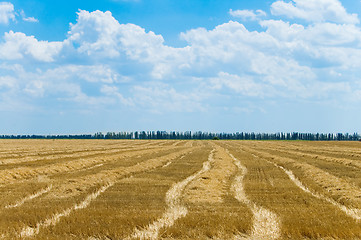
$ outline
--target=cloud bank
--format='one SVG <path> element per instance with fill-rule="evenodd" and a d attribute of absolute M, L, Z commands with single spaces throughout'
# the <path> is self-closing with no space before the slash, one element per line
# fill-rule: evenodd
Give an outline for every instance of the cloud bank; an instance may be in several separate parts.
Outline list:
<path fill-rule="evenodd" d="M 360 104 L 361 98 L 361 61 L 361 31 L 357 14 L 348 13 L 338 0 L 296 0 L 291 2 L 277 1 L 270 6 L 270 17 L 263 10 L 230 10 L 229 14 L 233 17 L 256 21 L 263 30 L 259 31 L 250 31 L 240 22 L 231 20 L 210 30 L 202 28 L 191 29 L 180 34 L 180 38 L 186 42 L 186 46 L 180 48 L 166 45 L 163 36 L 133 24 L 120 23 L 110 12 L 79 10 L 75 24 L 71 24 L 67 38 L 62 41 L 40 41 L 34 36 L 28 36 L 23 33 L 10 31 L 5 33 L 0 42 L 0 100 L 1 106 L 10 106 L 15 104 L 14 100 L 30 109 L 47 107 L 39 103 L 42 99 L 64 104 L 77 104 L 83 108 L 112 107 L 136 109 L 160 113 L 173 112 L 188 112 L 211 111 L 213 107 L 209 103 L 213 98 L 228 99 L 228 103 L 219 107 L 239 108 L 238 103 L 244 104 L 255 99 L 263 102 L 282 101 L 309 101 L 327 103 L 343 106 Z M 7 24 L 15 18 L 12 4 L 0 3 L 0 23 Z"/>
<path fill-rule="evenodd" d="M 8 2 L 0 2 L 0 24 L 8 24 L 10 21 L 14 21 L 15 20 L 14 5 Z"/>

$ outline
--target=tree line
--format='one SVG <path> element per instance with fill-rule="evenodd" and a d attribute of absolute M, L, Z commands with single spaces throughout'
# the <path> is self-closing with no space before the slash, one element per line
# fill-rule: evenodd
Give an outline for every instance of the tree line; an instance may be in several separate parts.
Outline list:
<path fill-rule="evenodd" d="M 173 131 L 169 132 L 165 131 L 137 131 L 133 132 L 109 132 L 105 133 L 99 132 L 92 134 L 64 135 L 0 135 L 0 139 L 159 139 L 198 140 L 208 140 L 212 139 L 231 140 L 296 140 L 319 141 L 360 141 L 361 137 L 357 132 L 352 134 L 346 133 L 297 133 L 299 132 L 285 133 L 281 132 L 277 133 L 255 133 L 253 132 L 249 133 L 245 132 L 227 133 L 217 133 L 197 131 L 198 132 L 184 131 L 186 132 Z"/>

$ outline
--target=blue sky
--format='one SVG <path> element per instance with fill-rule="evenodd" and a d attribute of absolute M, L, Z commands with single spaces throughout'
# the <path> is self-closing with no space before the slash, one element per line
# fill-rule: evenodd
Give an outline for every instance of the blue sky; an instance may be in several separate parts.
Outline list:
<path fill-rule="evenodd" d="M 101 131 L 172 130 L 183 131 L 190 130 L 234 132 L 238 131 L 257 132 L 361 132 L 361 27 L 361 1 L 318 0 L 226 1 L 215 0 L 211 1 L 126 0 L 82 1 L 9 0 L 0 3 L 0 134 L 49 134 L 90 133 Z"/>

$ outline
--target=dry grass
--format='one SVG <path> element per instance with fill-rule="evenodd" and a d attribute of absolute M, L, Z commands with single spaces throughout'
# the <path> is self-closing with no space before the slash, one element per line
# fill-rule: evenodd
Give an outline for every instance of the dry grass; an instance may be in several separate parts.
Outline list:
<path fill-rule="evenodd" d="M 204 173 L 189 185 L 186 189 L 184 199 L 185 197 L 185 201 L 193 203 L 198 202 L 196 203 L 203 202 L 204 204 L 213 203 L 223 203 L 223 196 L 228 192 L 228 188 L 230 176 L 234 175 L 237 169 L 232 160 L 224 150 L 220 146 L 215 146 L 215 150 L 213 155 L 211 161 L 212 168 L 208 171 Z"/>
<path fill-rule="evenodd" d="M 177 225 L 169 229 L 164 236 L 166 238 L 176 238 L 199 239 L 211 238 L 228 239 L 234 238 L 238 236 L 247 236 L 251 231 L 251 213 L 248 207 L 244 203 L 240 203 L 235 199 L 231 190 L 231 185 L 237 172 L 237 168 L 232 159 L 223 147 L 214 145 L 214 152 L 210 161 L 211 165 L 210 170 L 202 174 L 187 186 L 184 194 L 184 198 L 189 210 L 187 216 L 179 220 Z"/>
<path fill-rule="evenodd" d="M 308 184 L 315 188 L 316 192 L 323 194 L 332 198 L 342 204 L 354 208 L 361 208 L 361 189 L 348 181 L 331 174 L 328 172 L 305 162 L 300 161 L 287 157 L 271 154 L 263 150 L 256 150 L 248 147 L 244 147 L 245 150 L 248 151 L 257 156 L 262 157 L 278 164 L 288 169 L 292 169 L 295 173 L 300 179 L 304 179 Z"/>
<path fill-rule="evenodd" d="M 163 228 L 172 227 L 177 219 L 187 216 L 188 210 L 184 204 L 181 200 L 182 195 L 185 188 L 188 184 L 198 177 L 211 169 L 211 163 L 215 160 L 213 159 L 214 149 L 213 149 L 208 157 L 208 161 L 204 162 L 201 170 L 194 174 L 179 182 L 175 184 L 167 191 L 166 196 L 166 202 L 168 208 L 162 216 L 162 217 L 149 225 L 144 229 L 136 229 L 134 233 L 128 239 L 134 238 L 147 239 L 157 239 L 159 236 L 159 231 Z M 172 163 L 164 165 L 163 168 L 168 166 Z M 181 159 L 185 156 L 183 156 L 179 159 Z"/>
<path fill-rule="evenodd" d="M 267 158 L 258 150 L 249 150 L 250 144 L 255 145 L 254 142 L 246 142 L 242 144 L 231 144 L 230 151 L 248 168 L 248 173 L 244 179 L 245 191 L 250 200 L 271 210 L 280 217 L 282 224 L 281 229 L 283 238 L 296 239 L 300 239 L 309 238 L 313 239 L 324 238 L 349 239 L 357 239 L 361 237 L 361 224 L 354 219 L 348 216 L 337 207 L 322 199 L 317 198 L 299 188 L 288 176 L 282 169 L 278 168 L 272 163 L 276 161 L 277 156 L 272 155 L 273 158 Z M 309 174 L 299 178 L 303 181 L 307 178 L 313 181 L 314 185 L 319 186 L 315 181 L 314 176 Z M 291 170 L 303 171 L 295 167 Z M 310 185 L 306 186 L 314 190 Z M 241 149 L 247 149 L 250 151 L 245 151 Z M 285 165 L 283 160 L 281 164 Z M 254 157 L 258 155 L 261 157 Z"/>
<path fill-rule="evenodd" d="M 228 153 L 233 160 L 235 164 L 241 172 L 235 179 L 232 188 L 235 194 L 235 198 L 241 202 L 245 203 L 251 210 L 253 214 L 253 225 L 251 234 L 250 239 L 276 239 L 280 237 L 280 221 L 278 216 L 274 213 L 263 207 L 256 204 L 249 200 L 245 191 L 243 182 L 244 178 L 248 172 L 246 166 L 242 165 L 241 161 L 236 158 L 227 150 Z"/>
<path fill-rule="evenodd" d="M 103 194 L 98 197 L 88 208 L 74 213 L 72 218 L 62 220 L 56 227 L 47 229 L 40 234 L 39 239 L 50 235 L 61 236 L 64 238 L 71 238 L 72 235 L 79 236 L 78 232 L 82 232 L 86 237 L 120 239 L 122 239 L 132 235 L 135 229 L 147 229 L 149 225 L 162 219 L 170 204 L 165 197 L 177 184 L 200 170 L 204 161 L 207 160 L 207 156 L 210 150 L 206 152 L 202 149 L 195 149 L 189 154 L 173 159 L 171 164 L 166 167 L 162 167 L 156 168 L 152 171 L 135 174 L 130 178 L 124 179 L 116 183 Z M 89 215 L 93 217 L 90 220 Z M 66 231 L 63 230 L 66 226 Z"/>
<path fill-rule="evenodd" d="M 85 158 L 76 154 L 69 159 L 67 158 L 60 161 L 44 164 L 40 163 L 32 166 L 19 167 L 10 169 L 0 170 L 0 176 L 1 184 L 9 184 L 20 181 L 25 179 L 29 179 L 39 175 L 47 175 L 47 176 L 56 174 L 61 173 L 76 171 L 84 169 L 107 162 L 112 161 L 117 161 L 128 158 L 140 155 L 140 156 L 145 153 L 154 153 L 159 147 L 155 148 L 141 148 L 133 150 L 117 150 L 114 152 L 98 154 L 91 156 L 91 158 Z M 174 147 L 162 147 L 162 150 L 170 149 L 174 151 L 177 149 Z M 38 161 L 35 163 L 39 163 Z"/>
<path fill-rule="evenodd" d="M 0 140 L 0 239 L 191 239 L 361 239 L 361 223 L 356 216 L 361 208 L 361 198 L 360 143 L 263 141 L 158 141 L 42 140 Z"/>

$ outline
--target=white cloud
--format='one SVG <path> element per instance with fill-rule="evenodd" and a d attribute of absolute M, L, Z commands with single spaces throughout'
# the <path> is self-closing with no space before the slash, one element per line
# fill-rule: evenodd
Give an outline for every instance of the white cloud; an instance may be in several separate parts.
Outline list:
<path fill-rule="evenodd" d="M 234 17 L 240 18 L 245 21 L 248 20 L 258 20 L 263 17 L 267 16 L 266 12 L 265 12 L 262 10 L 255 10 L 257 11 L 251 10 L 234 10 L 230 9 L 229 12 L 230 15 Z"/>
<path fill-rule="evenodd" d="M 35 37 L 13 32 L 6 33 L 0 45 L 0 59 L 5 61 L 0 66 L 0 74 L 16 82 L 10 86 L 2 84 L 4 91 L 13 89 L 29 98 L 52 98 L 58 101 L 74 102 L 98 106 L 117 104 L 129 107 L 137 107 L 162 112 L 172 111 L 187 112 L 203 111 L 211 94 L 225 94 L 231 99 L 235 97 L 269 99 L 273 98 L 288 99 L 328 99 L 335 93 L 344 96 L 360 89 L 355 82 L 360 80 L 349 79 L 349 75 L 360 76 L 361 30 L 353 24 L 340 24 L 320 21 L 309 25 L 291 24 L 282 20 L 272 20 L 259 21 L 265 31 L 250 31 L 242 24 L 236 21 L 230 21 L 209 30 L 203 28 L 193 29 L 180 34 L 187 46 L 180 48 L 165 45 L 163 36 L 133 24 L 121 24 L 108 12 L 95 11 L 91 12 L 80 10 L 76 23 L 71 24 L 67 39 L 61 42 L 38 41 Z M 31 62 L 35 60 L 43 62 L 36 71 L 23 68 L 22 62 Z M 251 13 L 260 16 L 265 14 L 253 11 L 240 13 L 237 17 L 253 18 Z M 230 10 L 235 15 L 240 12 Z"/>
<path fill-rule="evenodd" d="M 30 56 L 34 59 L 39 61 L 50 62 L 54 61 L 54 57 L 57 56 L 62 48 L 63 44 L 62 42 L 57 42 L 39 41 L 33 36 L 27 36 L 23 33 L 10 31 L 9 33 L 5 33 L 4 40 L 6 40 L 2 43 L 0 43 L 0 59 L 11 60 L 23 59 L 25 55 Z"/>
<path fill-rule="evenodd" d="M 265 20 L 260 22 L 260 26 L 267 28 L 267 33 L 272 36 L 282 41 L 294 41 L 300 37 L 304 31 L 305 27 L 303 25 L 297 24 L 293 24 L 291 25 L 287 22 L 285 22 L 281 20 Z"/>
<path fill-rule="evenodd" d="M 0 74 L 4 73 L 5 77 L 0 77 L 0 96 L 3 91 L 5 95 L 14 94 L 23 100 L 29 102 L 33 99 L 43 98 L 44 99 L 57 99 L 57 101 L 86 105 L 94 107 L 105 106 L 115 104 L 120 104 L 126 106 L 132 106 L 132 99 L 126 98 L 120 93 L 118 88 L 124 81 L 128 77 L 122 77 L 107 66 L 102 65 L 98 66 L 67 65 L 46 70 L 35 69 L 34 71 L 27 71 L 20 66 L 16 65 L 12 66 L 3 64 L 0 67 Z"/>
<path fill-rule="evenodd" d="M 12 3 L 8 2 L 0 2 L 0 24 L 7 24 L 11 21 L 10 20 L 14 21 L 15 19 L 14 5 Z"/>
<path fill-rule="evenodd" d="M 15 78 L 10 76 L 0 76 L 0 91 L 5 88 L 12 89 L 16 87 L 17 87 L 17 82 Z"/>
<path fill-rule="evenodd" d="M 34 80 L 26 84 L 24 91 L 26 93 L 32 96 L 33 97 L 43 97 L 46 90 L 46 88 L 47 82 L 44 81 Z"/>
<path fill-rule="evenodd" d="M 342 23 L 355 24 L 359 23 L 358 14 L 348 14 L 345 9 L 342 5 L 340 1 L 336 0 L 294 0 L 289 2 L 279 1 L 274 2 L 271 6 L 271 14 L 279 16 L 285 16 L 291 18 L 297 18 L 305 20 L 311 22 L 327 22 Z"/>
<path fill-rule="evenodd" d="M 27 22 L 31 22 L 36 23 L 34 22 L 39 22 L 38 19 L 37 19 L 33 17 L 27 17 L 24 11 L 23 10 L 17 11 L 15 11 L 14 6 L 12 3 L 8 2 L 0 2 L 0 24 L 5 24 L 5 25 L 9 24 L 10 21 L 16 21 L 16 18 L 20 16 L 22 20 Z"/>
<path fill-rule="evenodd" d="M 141 63 L 148 64 L 148 67 L 152 68 L 151 77 L 156 79 L 160 79 L 168 75 L 176 74 L 173 68 L 184 67 L 184 65 L 180 66 L 177 61 L 187 54 L 187 48 L 181 49 L 169 47 L 164 45 L 164 38 L 160 35 L 156 35 L 153 31 L 146 32 L 145 29 L 133 24 L 121 24 L 114 18 L 110 12 L 95 11 L 90 13 L 81 9 L 78 13 L 78 18 L 76 23 L 71 25 L 71 29 L 69 32 L 69 41 L 78 45 L 77 52 L 96 59 L 114 59 L 118 58 L 122 59 L 127 58 Z"/>
<path fill-rule="evenodd" d="M 76 43 L 80 45 L 78 49 L 79 53 L 84 53 L 88 55 L 92 55 L 97 54 L 103 57 L 107 56 L 111 58 L 119 56 L 119 51 L 118 42 L 120 26 L 119 22 L 113 18 L 112 14 L 109 11 L 105 12 L 97 11 L 90 13 L 81 9 L 78 13 L 77 24 L 71 24 L 71 29 L 69 32 L 69 40 Z"/>
<path fill-rule="evenodd" d="M 145 108 L 149 111 L 156 113 L 171 112 L 187 112 L 204 111 L 204 108 L 201 103 L 203 99 L 204 95 L 200 94 L 196 92 L 180 92 L 175 89 L 167 84 L 154 82 L 142 86 L 138 84 L 131 89 L 135 103 Z"/>
<path fill-rule="evenodd" d="M 304 37 L 307 41 L 311 43 L 315 43 L 319 45 L 328 46 L 348 46 L 361 47 L 361 33 L 360 29 L 354 25 L 350 25 L 346 24 L 340 25 L 332 23 L 319 23 L 312 26 L 308 27 L 304 33 Z"/>
<path fill-rule="evenodd" d="M 278 40 L 267 34 L 255 32 L 250 32 L 240 23 L 232 21 L 218 26 L 213 30 L 208 31 L 204 29 L 194 29 L 182 35 L 183 38 L 188 41 L 191 46 L 191 51 L 196 57 L 190 63 L 197 72 L 200 69 L 204 69 L 204 74 L 211 74 L 215 75 L 228 69 L 233 73 L 242 75 L 246 74 L 255 75 L 275 75 L 274 78 L 283 79 L 287 78 L 293 71 L 288 72 L 288 66 L 299 66 L 292 69 L 302 69 L 295 60 L 293 62 L 286 56 L 280 56 L 278 50 L 282 45 Z M 265 73 L 265 69 L 274 68 L 274 72 L 269 71 Z M 280 71 L 285 74 L 279 76 Z M 293 63 L 290 65 L 286 63 L 291 62 Z"/>
<path fill-rule="evenodd" d="M 50 85 L 51 89 L 53 89 L 47 92 L 51 93 L 54 97 L 55 95 L 59 101 L 63 101 L 71 103 L 71 104 L 76 103 L 82 105 L 96 107 L 105 106 L 114 103 L 114 99 L 104 96 L 92 96 L 85 93 L 84 92 L 79 84 L 68 82 L 63 82 L 65 83 L 54 84 Z"/>
<path fill-rule="evenodd" d="M 21 16 L 23 21 L 37 23 L 35 22 L 39 22 L 39 20 L 33 17 L 27 17 L 24 11 L 22 9 L 20 12 L 20 16 Z"/>
<path fill-rule="evenodd" d="M 353 48 L 358 49 L 361 45 L 361 31 L 357 26 L 343 24 L 343 25 L 331 23 L 317 23 L 306 27 L 298 24 L 290 24 L 281 20 L 269 20 L 265 21 L 261 21 L 260 25 L 266 28 L 266 33 L 282 43 L 279 44 L 279 48 L 293 50 L 298 47 L 303 48 L 305 52 L 318 51 L 324 48 L 328 48 L 332 47 L 337 48 L 343 51 L 347 48 Z"/>
<path fill-rule="evenodd" d="M 270 94 L 270 89 L 266 89 L 269 91 L 265 91 L 265 89 L 270 87 L 266 87 L 262 84 L 260 84 L 256 83 L 252 76 L 246 76 L 242 77 L 238 75 L 234 75 L 224 72 L 220 72 L 217 77 L 213 78 L 210 79 L 211 85 L 213 89 L 221 89 L 222 87 L 226 87 L 244 96 L 257 97 L 263 97 Z"/>
<path fill-rule="evenodd" d="M 108 96 L 112 96 L 119 100 L 122 105 L 129 106 L 134 106 L 133 100 L 132 99 L 128 99 L 123 96 L 119 91 L 119 88 L 115 86 L 103 85 L 100 90 L 103 93 Z"/>
<path fill-rule="evenodd" d="M 290 24 L 281 20 L 268 20 L 260 22 L 261 26 L 267 28 L 266 33 L 273 37 L 275 40 L 279 41 L 279 44 L 275 45 L 275 50 L 281 54 L 289 56 L 300 63 L 315 67 L 331 67 L 354 68 L 355 71 L 357 66 L 361 66 L 355 59 L 360 56 L 361 36 L 361 29 L 355 26 L 348 24 L 322 23 L 317 23 L 307 26 L 296 24 Z"/>
<path fill-rule="evenodd" d="M 34 23 L 39 22 L 39 20 L 33 17 L 24 17 L 23 20 L 27 22 L 33 22 Z"/>
<path fill-rule="evenodd" d="M 335 58 L 336 50 L 343 52 L 340 47 L 345 44 L 356 43 L 358 38 L 356 33 L 361 33 L 354 25 L 326 25 L 332 23 L 319 23 L 314 25 L 306 26 L 271 20 L 261 22 L 261 25 L 267 28 L 266 32 L 250 32 L 240 23 L 232 21 L 218 26 L 214 30 L 194 29 L 181 34 L 181 38 L 188 42 L 188 46 L 183 48 L 176 48 L 165 46 L 163 36 L 154 34 L 134 24 L 120 24 L 113 17 L 110 12 L 102 12 L 98 11 L 91 13 L 84 11 L 80 11 L 77 23 L 73 25 L 68 38 L 78 42 L 80 46 L 78 49 L 82 54 L 85 50 L 89 56 L 105 57 L 110 56 L 123 62 L 124 55 L 129 59 L 134 60 L 134 64 L 147 63 L 151 67 L 147 78 L 164 80 L 181 79 L 189 79 L 189 77 L 200 77 L 228 88 L 246 96 L 276 96 L 290 98 L 298 96 L 315 96 L 315 94 L 309 94 L 313 88 L 312 81 L 318 78 L 318 72 L 312 69 L 313 65 L 304 65 L 307 58 L 314 61 L 332 61 L 334 65 L 339 58 L 345 54 L 340 54 Z M 326 36 L 331 34 L 335 35 L 331 41 Z M 330 49 L 326 46 L 331 46 L 336 49 Z M 327 31 L 334 27 L 335 31 Z M 327 91 L 331 88 L 321 88 Z M 115 54 L 109 54 L 101 55 L 109 52 Z M 340 60 L 336 64 L 343 64 Z M 335 52 L 334 56 L 329 54 Z M 314 48 L 316 44 L 318 48 Z"/>
<path fill-rule="evenodd" d="M 93 83 L 114 83 L 118 82 L 122 80 L 122 78 L 120 74 L 114 71 L 109 67 L 105 65 L 92 65 L 88 66 L 80 65 L 67 65 L 48 70 L 42 74 L 48 78 L 64 80 L 71 80 L 75 78 L 81 80 Z"/>

